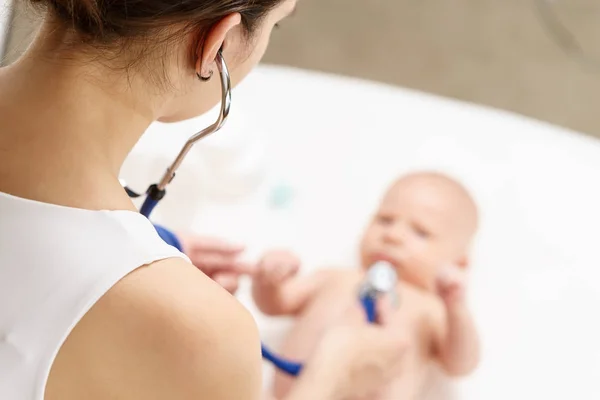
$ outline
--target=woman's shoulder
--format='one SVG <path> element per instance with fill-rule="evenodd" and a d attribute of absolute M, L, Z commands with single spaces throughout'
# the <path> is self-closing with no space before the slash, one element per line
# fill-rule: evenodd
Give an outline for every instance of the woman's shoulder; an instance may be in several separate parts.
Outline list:
<path fill-rule="evenodd" d="M 183 259 L 171 258 L 139 268 L 122 279 L 98 301 L 75 328 L 59 352 L 49 379 L 46 400 L 84 398 L 92 400 L 104 398 L 121 398 L 134 399 L 161 398 L 194 399 L 200 398 L 223 399 L 241 398 L 259 399 L 261 387 L 261 371 L 260 346 L 257 328 L 252 317 L 235 298 Z"/>

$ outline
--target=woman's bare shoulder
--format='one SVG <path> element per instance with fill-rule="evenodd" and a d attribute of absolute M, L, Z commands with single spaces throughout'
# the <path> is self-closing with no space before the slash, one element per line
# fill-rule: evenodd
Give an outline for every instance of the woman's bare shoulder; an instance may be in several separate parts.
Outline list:
<path fill-rule="evenodd" d="M 181 400 L 204 398 L 219 399 L 259 399 L 261 389 L 261 370 L 260 345 L 257 328 L 252 317 L 237 300 L 190 264 L 181 259 L 168 259 L 140 268 L 121 280 L 91 309 L 75 328 L 61 349 L 50 374 L 46 399 L 54 400 L 122 398 L 127 400 L 172 398 Z"/>

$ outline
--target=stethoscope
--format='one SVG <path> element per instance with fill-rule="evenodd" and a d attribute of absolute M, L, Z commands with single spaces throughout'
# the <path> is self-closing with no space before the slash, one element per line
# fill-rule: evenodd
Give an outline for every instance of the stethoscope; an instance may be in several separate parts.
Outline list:
<path fill-rule="evenodd" d="M 185 144 L 178 155 L 157 184 L 153 184 L 148 187 L 145 198 L 140 209 L 140 213 L 149 219 L 152 212 L 166 194 L 166 188 L 172 181 L 183 160 L 195 143 L 220 129 L 224 124 L 229 114 L 231 102 L 231 85 L 229 71 L 220 49 L 215 59 L 219 73 L 222 93 L 220 110 L 217 120 L 211 125 L 191 137 Z M 380 296 L 388 294 L 396 299 L 395 291 L 397 280 L 396 271 L 387 262 L 377 262 L 368 271 L 365 279 L 358 290 L 358 297 L 365 311 L 368 323 L 377 323 L 377 301 Z M 293 376 L 300 374 L 303 365 L 299 362 L 284 359 L 268 349 L 265 345 L 261 343 L 262 357 L 283 372 Z M 154 225 L 161 238 L 167 243 L 182 251 L 182 246 L 176 235 L 164 227 L 158 225 Z M 124 188 L 129 196 L 133 198 L 142 196 L 124 185 Z"/>

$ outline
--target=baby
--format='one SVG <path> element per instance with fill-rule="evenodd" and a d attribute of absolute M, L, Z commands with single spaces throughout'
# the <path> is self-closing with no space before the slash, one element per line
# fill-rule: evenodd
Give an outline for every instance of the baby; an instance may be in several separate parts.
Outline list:
<path fill-rule="evenodd" d="M 469 264 L 468 251 L 478 225 L 477 207 L 467 191 L 458 183 L 440 173 L 420 172 L 401 177 L 389 188 L 363 235 L 360 246 L 361 269 L 323 269 L 305 277 L 296 276 L 301 262 L 294 255 L 284 251 L 273 251 L 264 255 L 258 265 L 258 272 L 253 284 L 253 297 L 259 309 L 269 316 L 296 316 L 296 322 L 279 353 L 289 359 L 301 361 L 308 358 L 328 324 L 358 304 L 357 291 L 368 267 L 378 261 L 387 261 L 395 267 L 400 278 L 397 289 L 400 297 L 400 305 L 394 314 L 392 324 L 400 335 L 406 336 L 409 346 L 408 351 L 400 355 L 400 369 L 396 380 L 388 386 L 368 396 L 367 400 L 406 400 L 419 398 L 427 383 L 430 361 L 436 361 L 449 376 L 467 375 L 477 366 L 479 358 L 479 342 L 475 326 L 465 301 L 465 271 Z M 294 379 L 277 371 L 274 387 L 275 398 L 284 398 Z"/>

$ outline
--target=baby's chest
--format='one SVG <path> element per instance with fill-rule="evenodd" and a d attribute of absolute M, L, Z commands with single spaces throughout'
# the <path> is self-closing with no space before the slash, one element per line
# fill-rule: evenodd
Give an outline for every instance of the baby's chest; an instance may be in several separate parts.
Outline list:
<path fill-rule="evenodd" d="M 354 285 L 339 285 L 339 287 L 332 287 L 330 292 L 320 295 L 310 306 L 302 318 L 303 324 L 314 327 L 313 333 L 322 333 L 329 328 L 349 319 L 366 318 L 366 314 L 359 299 L 358 291 Z M 413 345 L 420 347 L 422 342 L 426 342 L 429 336 L 428 321 L 430 313 L 426 303 L 418 296 L 407 293 L 402 298 L 397 308 L 392 315 L 391 322 L 400 335 L 405 336 Z"/>
<path fill-rule="evenodd" d="M 288 334 L 281 350 L 284 355 L 293 359 L 305 359 L 312 354 L 321 337 L 332 327 L 350 318 L 355 321 L 359 318 L 367 318 L 358 297 L 358 292 L 350 287 L 346 288 L 332 288 L 331 293 L 317 297 L 297 321 L 293 328 Z M 403 360 L 402 364 L 403 374 L 414 374 L 428 357 L 429 332 L 426 328 L 426 310 L 421 306 L 419 299 L 403 296 L 401 304 L 392 317 L 391 323 L 396 334 L 406 339 L 409 348 L 402 356 Z M 411 380 L 417 378 L 413 376 Z"/>
<path fill-rule="evenodd" d="M 362 311 L 357 291 L 353 291 L 348 288 L 336 288 L 332 287 L 330 291 L 315 298 L 297 322 L 301 326 L 305 328 L 311 328 L 315 335 L 320 334 L 327 329 L 332 326 L 340 323 L 340 321 L 356 318 Z"/>

